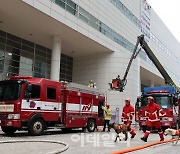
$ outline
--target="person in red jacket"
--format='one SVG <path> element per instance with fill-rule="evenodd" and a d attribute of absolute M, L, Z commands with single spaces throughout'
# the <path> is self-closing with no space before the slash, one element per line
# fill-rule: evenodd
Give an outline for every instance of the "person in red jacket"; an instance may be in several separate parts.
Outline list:
<path fill-rule="evenodd" d="M 134 138 L 136 134 L 135 130 L 132 128 L 131 127 L 132 120 L 134 115 L 134 107 L 130 104 L 130 100 L 131 99 L 127 98 L 125 100 L 125 106 L 123 107 L 122 118 L 122 122 L 124 122 L 124 124 L 128 126 L 128 130 L 130 131 L 131 137 L 132 138 Z"/>
<path fill-rule="evenodd" d="M 154 98 L 151 96 L 150 95 L 147 99 L 148 103 L 145 113 L 145 114 L 147 118 L 146 124 L 147 128 L 146 132 L 145 132 L 143 137 L 140 139 L 143 140 L 145 142 L 147 142 L 147 139 L 150 133 L 151 128 L 154 127 L 158 130 L 158 133 L 160 137 L 160 141 L 164 141 L 164 136 L 161 128 L 159 114 L 160 112 L 162 115 L 166 115 L 165 114 L 161 108 L 160 110 L 160 106 L 154 102 Z"/>

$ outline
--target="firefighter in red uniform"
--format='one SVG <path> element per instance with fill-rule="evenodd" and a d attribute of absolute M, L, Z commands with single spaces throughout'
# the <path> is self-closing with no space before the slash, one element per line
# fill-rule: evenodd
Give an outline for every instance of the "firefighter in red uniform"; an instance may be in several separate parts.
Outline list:
<path fill-rule="evenodd" d="M 128 125 L 128 130 L 130 131 L 131 137 L 132 138 L 134 138 L 136 134 L 135 130 L 132 128 L 131 127 L 132 120 L 134 115 L 134 108 L 130 103 L 130 99 L 128 98 L 126 99 L 125 100 L 125 106 L 123 107 L 122 118 L 122 122 L 124 122 L 124 124 Z"/>
<path fill-rule="evenodd" d="M 145 113 L 145 114 L 147 118 L 146 125 L 147 125 L 147 129 L 144 135 L 141 139 L 142 140 L 145 142 L 147 142 L 147 139 L 150 133 L 151 128 L 154 127 L 158 130 L 158 133 L 160 137 L 160 141 L 164 141 L 164 136 L 161 128 L 159 114 L 160 112 L 162 115 L 166 115 L 165 114 L 161 108 L 160 110 L 160 106 L 154 102 L 154 98 L 151 96 L 150 95 L 147 99 L 148 103 Z"/>

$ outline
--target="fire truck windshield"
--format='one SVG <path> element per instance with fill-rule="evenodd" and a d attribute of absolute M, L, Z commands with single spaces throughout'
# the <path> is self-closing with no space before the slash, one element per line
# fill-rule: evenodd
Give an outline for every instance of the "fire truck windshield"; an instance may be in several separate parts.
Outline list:
<path fill-rule="evenodd" d="M 161 108 L 168 108 L 172 106 L 173 105 L 172 102 L 172 97 L 168 96 L 153 96 L 154 99 L 156 103 L 160 105 Z M 146 106 L 148 104 L 147 99 L 148 95 L 147 97 L 143 97 L 141 100 L 141 107 Z"/>
<path fill-rule="evenodd" d="M 0 84 L 0 101 L 16 100 L 18 100 L 19 99 L 21 90 L 22 84 L 19 84 L 22 82 L 15 81 L 11 82 L 13 81 L 1 81 Z"/>

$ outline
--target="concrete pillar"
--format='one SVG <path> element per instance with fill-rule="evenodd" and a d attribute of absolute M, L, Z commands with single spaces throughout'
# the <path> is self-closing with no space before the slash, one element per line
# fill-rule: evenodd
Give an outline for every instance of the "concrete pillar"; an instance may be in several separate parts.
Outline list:
<path fill-rule="evenodd" d="M 52 53 L 51 62 L 51 70 L 50 79 L 57 81 L 59 81 L 60 77 L 60 67 L 61 51 L 61 40 L 60 36 L 54 36 L 53 41 Z"/>

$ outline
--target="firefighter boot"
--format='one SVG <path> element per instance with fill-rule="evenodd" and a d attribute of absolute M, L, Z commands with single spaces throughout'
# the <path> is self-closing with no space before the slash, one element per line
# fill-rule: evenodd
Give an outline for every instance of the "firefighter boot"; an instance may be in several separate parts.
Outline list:
<path fill-rule="evenodd" d="M 147 142 L 147 138 L 141 137 L 141 141 L 142 140 L 145 142 Z"/>
<path fill-rule="evenodd" d="M 164 141 L 164 137 L 163 132 L 160 132 L 158 133 L 160 137 L 160 141 Z"/>
<path fill-rule="evenodd" d="M 131 127 L 130 135 L 131 133 L 131 138 L 134 138 L 136 134 L 135 130 L 132 128 Z"/>
<path fill-rule="evenodd" d="M 150 133 L 150 131 L 146 131 L 144 135 L 145 136 L 140 139 L 143 140 L 145 142 L 147 142 L 147 139 Z"/>

